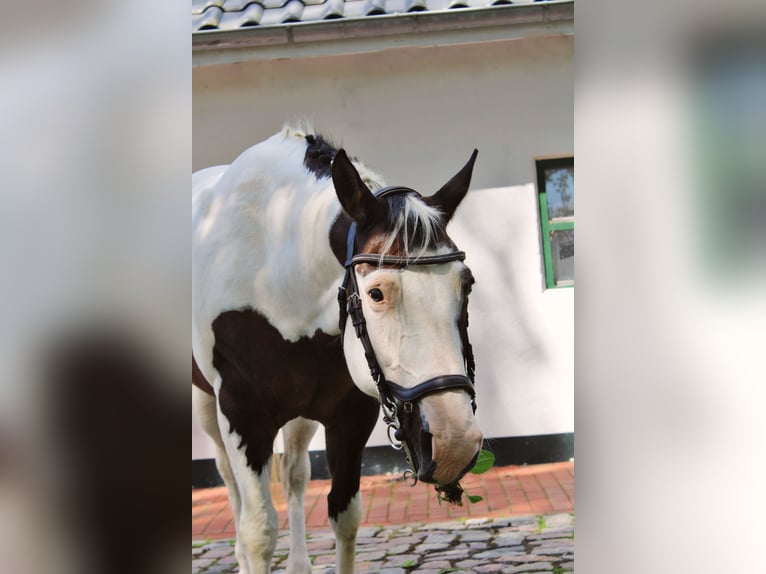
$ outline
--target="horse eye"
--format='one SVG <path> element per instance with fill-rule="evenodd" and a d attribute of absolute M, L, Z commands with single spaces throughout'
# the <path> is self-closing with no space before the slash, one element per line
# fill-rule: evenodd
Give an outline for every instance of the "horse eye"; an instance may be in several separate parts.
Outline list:
<path fill-rule="evenodd" d="M 381 290 L 376 288 L 369 290 L 369 295 L 373 301 L 378 302 L 378 303 L 383 301 L 384 300 L 384 296 Z"/>

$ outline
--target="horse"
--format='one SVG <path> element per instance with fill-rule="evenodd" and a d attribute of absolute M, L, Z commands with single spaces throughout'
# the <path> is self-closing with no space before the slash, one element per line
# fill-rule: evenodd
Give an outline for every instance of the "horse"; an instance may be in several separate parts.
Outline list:
<path fill-rule="evenodd" d="M 467 164 L 432 196 L 422 196 L 410 187 L 385 187 L 382 179 L 319 133 L 287 125 L 278 133 L 246 150 L 230 164 L 202 169 L 192 175 L 193 330 L 192 335 L 193 403 L 199 422 L 215 444 L 217 469 L 225 482 L 236 525 L 235 551 L 241 574 L 269 573 L 278 533 L 278 520 L 269 489 L 273 443 L 282 428 L 285 449 L 281 461 L 281 480 L 288 506 L 290 537 L 287 573 L 311 572 L 306 543 L 304 498 L 310 476 L 308 445 L 320 422 L 324 427 L 331 488 L 327 497 L 328 515 L 336 540 L 336 572 L 343 574 L 354 572 L 356 537 L 361 517 L 360 480 L 363 449 L 382 410 L 393 446 L 403 447 L 415 477 L 454 498 L 459 479 L 474 465 L 484 439 L 475 417 L 474 365 L 467 333 L 467 301 L 474 278 L 445 228 L 468 190 L 477 153 L 475 149 Z"/>

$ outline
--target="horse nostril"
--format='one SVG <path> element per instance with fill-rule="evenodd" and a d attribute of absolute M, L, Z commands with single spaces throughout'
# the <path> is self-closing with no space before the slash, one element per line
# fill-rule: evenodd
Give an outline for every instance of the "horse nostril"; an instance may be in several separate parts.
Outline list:
<path fill-rule="evenodd" d="M 403 429 L 399 428 L 395 431 L 394 436 L 394 438 L 398 441 L 402 442 L 404 440 L 405 436 Z"/>

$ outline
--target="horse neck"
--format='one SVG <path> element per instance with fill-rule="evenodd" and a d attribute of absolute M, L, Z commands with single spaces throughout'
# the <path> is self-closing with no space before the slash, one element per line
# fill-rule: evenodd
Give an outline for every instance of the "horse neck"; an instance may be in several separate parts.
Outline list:
<path fill-rule="evenodd" d="M 265 247 L 268 254 L 269 264 L 263 271 L 262 278 L 256 278 L 256 288 L 263 288 L 263 294 L 274 310 L 273 323 L 282 325 L 280 329 L 288 339 L 311 335 L 317 330 L 333 335 L 339 333 L 337 322 L 337 290 L 344 272 L 330 247 L 330 232 L 341 210 L 330 181 L 326 188 L 303 197 L 299 205 L 292 206 L 290 215 L 271 227 Z"/>

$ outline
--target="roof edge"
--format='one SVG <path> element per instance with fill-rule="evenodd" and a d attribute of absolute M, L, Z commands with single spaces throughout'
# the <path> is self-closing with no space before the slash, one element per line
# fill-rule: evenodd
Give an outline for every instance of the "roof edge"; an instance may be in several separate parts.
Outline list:
<path fill-rule="evenodd" d="M 574 0 L 564 0 L 544 3 L 505 5 L 483 8 L 469 8 L 429 12 L 418 12 L 349 19 L 338 19 L 251 27 L 228 31 L 211 30 L 192 33 L 193 66 L 201 66 L 230 63 L 255 59 L 321 56 L 374 51 L 396 47 L 427 46 L 492 41 L 542 35 L 572 35 L 574 31 Z"/>

